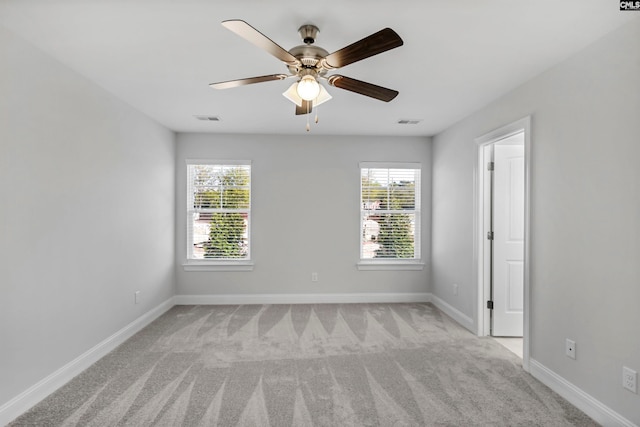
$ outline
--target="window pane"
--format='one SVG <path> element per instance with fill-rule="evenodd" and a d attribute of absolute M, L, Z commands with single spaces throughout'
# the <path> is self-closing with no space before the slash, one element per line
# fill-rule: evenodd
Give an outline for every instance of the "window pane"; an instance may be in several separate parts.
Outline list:
<path fill-rule="evenodd" d="M 244 213 L 224 213 L 216 212 L 214 213 L 196 213 L 192 215 L 193 249 L 193 259 L 243 259 L 248 257 L 248 214 Z"/>
<path fill-rule="evenodd" d="M 380 258 L 391 258 L 398 259 L 415 257 L 414 247 L 415 231 L 415 214 L 408 214 L 399 213 L 395 214 L 381 214 L 367 215 L 363 220 L 362 259 Z"/>
<path fill-rule="evenodd" d="M 231 166 L 217 165 L 190 165 L 190 174 L 192 182 L 194 209 L 239 208 L 249 208 L 250 178 L 250 168 L 247 166 L 235 165 Z"/>

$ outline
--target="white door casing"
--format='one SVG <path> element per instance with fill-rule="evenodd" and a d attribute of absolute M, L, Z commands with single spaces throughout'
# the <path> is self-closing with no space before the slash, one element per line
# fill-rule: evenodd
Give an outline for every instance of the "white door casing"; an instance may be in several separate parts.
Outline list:
<path fill-rule="evenodd" d="M 531 166 L 532 162 L 531 155 L 533 138 L 532 131 L 532 116 L 527 116 L 490 131 L 473 139 L 477 147 L 476 154 L 476 161 L 474 169 L 474 254 L 473 259 L 476 266 L 476 282 L 477 286 L 475 315 L 477 320 L 477 334 L 482 337 L 491 335 L 491 319 L 493 310 L 488 309 L 487 301 L 491 299 L 488 272 L 490 270 L 491 246 L 487 244 L 487 203 L 490 199 L 487 189 L 487 182 L 492 174 L 487 175 L 487 162 L 492 161 L 488 147 L 517 134 L 522 134 L 524 141 L 524 270 L 523 352 L 522 367 L 526 372 L 530 372 L 530 314 L 531 310 L 530 289 L 530 249 L 531 231 L 530 227 L 531 205 L 530 194 Z"/>
<path fill-rule="evenodd" d="M 493 235 L 493 297 L 492 336 L 523 336 L 524 266 L 524 239 L 525 235 L 524 212 L 525 207 L 524 188 L 525 184 L 524 137 L 521 133 L 496 143 L 494 147 Z"/>

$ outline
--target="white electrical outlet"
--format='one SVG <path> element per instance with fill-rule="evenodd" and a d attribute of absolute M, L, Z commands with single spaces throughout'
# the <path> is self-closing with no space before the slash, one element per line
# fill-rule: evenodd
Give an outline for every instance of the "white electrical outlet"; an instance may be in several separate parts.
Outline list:
<path fill-rule="evenodd" d="M 575 341 L 568 339 L 566 339 L 566 356 L 573 359 L 576 359 L 576 345 Z"/>
<path fill-rule="evenodd" d="M 458 284 L 454 284 L 452 285 L 453 291 L 453 295 L 458 295 Z"/>
<path fill-rule="evenodd" d="M 637 393 L 637 372 L 627 367 L 623 367 L 623 382 L 622 384 L 624 388 L 634 393 Z"/>
<path fill-rule="evenodd" d="M 311 281 L 313 282 L 317 282 L 318 280 L 318 273 L 316 272 L 312 272 L 311 275 Z"/>
<path fill-rule="evenodd" d="M 139 304 L 140 302 L 140 291 L 136 291 L 134 294 L 134 304 Z"/>

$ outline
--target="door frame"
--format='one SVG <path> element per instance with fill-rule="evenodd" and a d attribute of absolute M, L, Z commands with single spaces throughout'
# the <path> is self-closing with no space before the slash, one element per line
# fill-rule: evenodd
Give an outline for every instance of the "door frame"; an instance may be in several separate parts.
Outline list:
<path fill-rule="evenodd" d="M 474 169 L 474 266 L 476 266 L 477 300 L 476 310 L 477 336 L 490 336 L 490 311 L 486 307 L 488 284 L 485 279 L 488 268 L 489 256 L 487 252 L 486 237 L 484 233 L 484 225 L 486 218 L 485 209 L 486 181 L 484 151 L 486 147 L 520 132 L 524 132 L 524 184 L 524 269 L 523 334 L 523 367 L 525 371 L 529 372 L 530 338 L 530 214 L 531 206 L 530 201 L 531 115 L 475 138 L 476 150 L 476 159 Z"/>

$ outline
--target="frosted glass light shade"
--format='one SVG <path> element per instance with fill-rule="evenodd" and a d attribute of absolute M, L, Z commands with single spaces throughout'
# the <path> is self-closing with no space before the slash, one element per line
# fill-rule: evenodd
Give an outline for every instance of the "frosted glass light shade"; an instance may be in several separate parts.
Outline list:
<path fill-rule="evenodd" d="M 304 101 L 300 97 L 297 92 L 297 87 L 298 83 L 296 82 L 290 86 L 288 90 L 283 93 L 283 96 L 288 99 L 295 104 L 300 107 L 302 106 L 302 101 Z"/>
<path fill-rule="evenodd" d="M 320 86 L 316 80 L 313 76 L 308 75 L 303 77 L 298 83 L 297 88 L 297 92 L 301 99 L 308 101 L 311 101 L 318 97 L 320 90 Z"/>
<path fill-rule="evenodd" d="M 319 85 L 320 90 L 318 95 L 316 99 L 314 100 L 313 105 L 315 107 L 320 105 L 332 99 L 332 97 L 325 88 L 321 85 Z"/>

